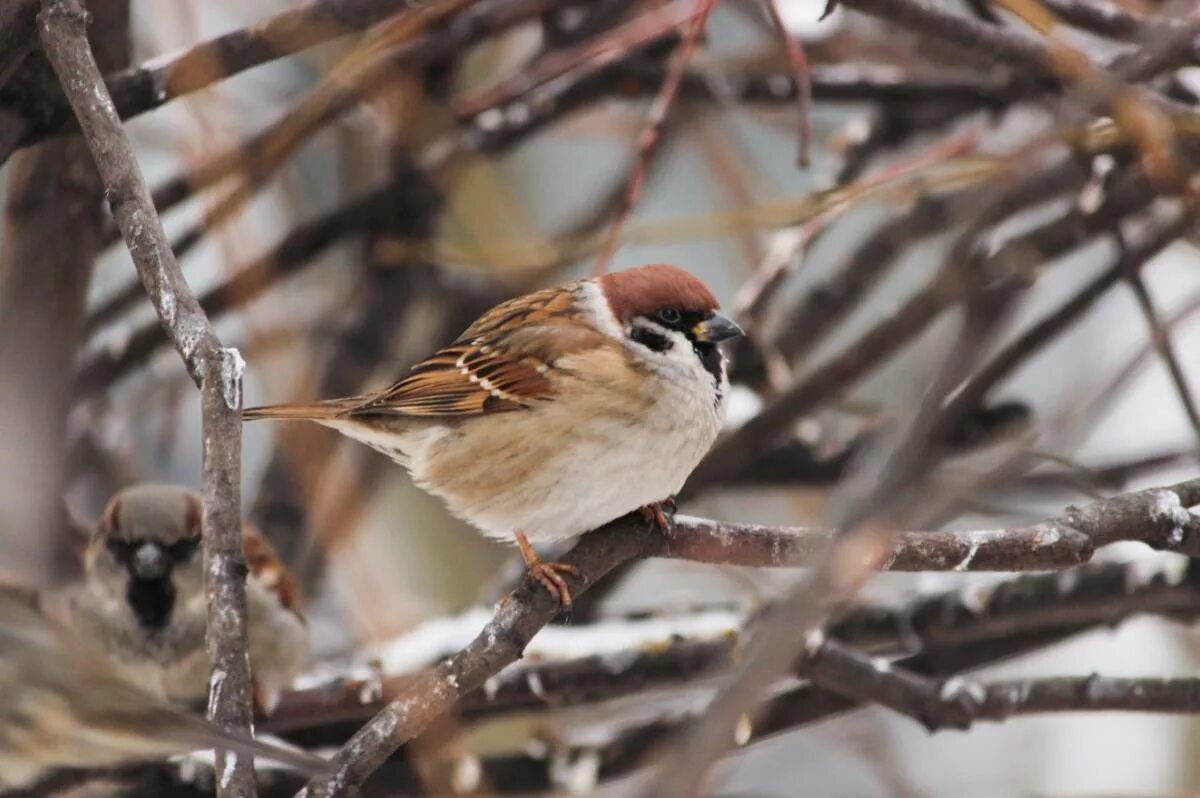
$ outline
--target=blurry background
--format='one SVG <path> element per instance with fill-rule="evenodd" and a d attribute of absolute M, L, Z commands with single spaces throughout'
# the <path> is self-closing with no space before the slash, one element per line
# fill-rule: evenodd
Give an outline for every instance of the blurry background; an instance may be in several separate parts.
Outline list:
<path fill-rule="evenodd" d="M 217 187 L 194 192 L 163 217 L 195 291 L 217 290 L 219 330 L 248 360 L 245 405 L 342 395 L 386 384 L 496 301 L 535 286 L 587 275 L 637 165 L 636 141 L 678 35 L 651 29 L 650 5 L 604 0 L 554 10 L 418 66 L 398 64 L 371 95 L 325 124 L 279 163 L 243 145 L 336 77 L 363 39 L 348 36 L 250 70 L 128 122 L 149 185 L 159 187 L 232 151 L 241 162 Z M 610 268 L 655 262 L 680 264 L 708 282 L 726 306 L 744 311 L 748 287 L 776 260 L 788 270 L 752 330 L 771 347 L 741 351 L 731 427 L 750 416 L 780 387 L 858 338 L 933 280 L 957 223 L 952 200 L 946 219 L 901 248 L 895 270 L 877 279 L 842 324 L 810 344 L 797 318 L 812 311 L 813 295 L 877 230 L 927 197 L 984 185 L 1028 164 L 1066 156 L 1054 132 L 1081 120 L 1081 101 L 996 101 L 1010 74 L 986 56 L 841 8 L 820 21 L 823 2 L 778 0 L 788 33 L 803 41 L 815 84 L 809 165 L 797 167 L 798 106 L 792 66 L 761 2 L 718 2 L 644 175 L 646 183 Z M 300 424 L 246 428 L 243 480 L 245 511 L 302 574 L 319 659 L 335 657 L 495 599 L 519 572 L 514 551 L 478 537 L 376 453 Z M 1197 725 L 1192 719 L 1129 714 L 1061 714 L 930 735 L 911 721 L 874 708 L 790 732 L 749 748 L 723 767 L 722 795 L 1175 795 L 1200 791 Z M 989 394 L 989 403 L 1016 402 L 1018 417 L 1040 430 L 1035 474 L 1070 475 L 1077 464 L 1118 469 L 1103 491 L 1168 483 L 1194 473 L 1196 437 L 1164 364 L 1147 351 L 1150 332 L 1131 290 L 1120 285 Z M 101 249 L 88 292 L 89 313 L 68 418 L 68 505 L 79 517 L 95 518 L 113 489 L 136 480 L 170 481 L 200 487 L 199 398 L 170 348 L 142 346 L 156 326 L 122 245 Z M 793 462 L 781 478 L 706 490 L 681 508 L 691 515 L 769 524 L 819 524 L 848 448 L 865 432 L 904 415 L 944 353 L 955 326 L 944 318 L 790 429 L 814 460 Z M 637 612 L 672 619 L 702 610 L 741 613 L 777 595 L 796 575 L 652 560 L 630 569 L 567 622 L 574 626 Z M 1000 668 L 997 674 L 1189 675 L 1200 653 L 1189 628 L 1142 618 L 1072 639 Z M 132 1 L 132 64 L 144 64 L 294 6 L 290 2 Z M 1002 527 L 1050 516 L 1094 493 L 1082 476 L 1074 485 L 1050 478 L 981 495 L 947 524 L 964 528 Z M 1057 306 L 1114 261 L 1113 238 L 1098 233 L 1040 277 L 1007 326 L 1006 340 Z M 1197 303 L 1200 281 L 1193 245 L 1182 237 L 1142 270 L 1163 319 Z M 636 47 L 615 44 L 617 68 L 569 69 L 533 88 L 520 78 L 549 71 L 545 47 L 568 55 L 622 18 L 645 35 Z M 885 574 L 872 581 L 868 597 L 889 603 L 995 576 Z M 1079 185 L 1070 183 L 993 230 L 991 246 L 1083 202 Z M 1150 25 L 1122 36 L 1098 36 L 1074 26 L 1061 36 L 1101 60 L 1146 45 Z M 1193 372 L 1200 328 L 1190 316 L 1170 328 L 1185 369 Z M 1065 1 L 1157 20 L 1176 12 L 1169 4 Z M 537 718 L 538 734 L 569 736 L 593 720 L 575 713 Z M 1108 549 L 1101 557 L 1160 561 L 1177 558 L 1132 543 Z M 1169 77 L 1185 103 L 1200 69 L 1183 66 Z M 227 219 L 210 219 L 242 184 L 253 194 Z M 931 5 L 972 19 L 976 3 L 941 0 Z M 1140 352 L 1139 369 L 1110 391 L 1109 382 Z M 999 12 L 998 26 L 1034 36 L 1015 17 Z M 1111 163 L 1125 169 L 1135 157 L 1116 152 Z M 12 167 L 0 171 L 0 185 L 12 187 Z M 1100 169 L 1083 157 L 1084 177 Z M 881 175 L 883 190 L 862 189 Z"/>

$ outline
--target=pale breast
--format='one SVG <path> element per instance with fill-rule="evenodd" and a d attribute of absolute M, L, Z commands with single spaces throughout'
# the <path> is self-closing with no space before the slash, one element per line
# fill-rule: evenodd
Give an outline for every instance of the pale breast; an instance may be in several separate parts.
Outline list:
<path fill-rule="evenodd" d="M 415 481 L 445 500 L 450 510 L 493 537 L 508 538 L 518 529 L 536 541 L 574 537 L 638 508 L 674 495 L 714 441 L 721 423 L 716 391 L 703 392 L 680 380 L 654 377 L 629 383 L 622 378 L 607 379 L 592 366 L 589 384 L 576 384 L 557 398 L 529 410 L 478 417 L 438 431 L 425 430 L 418 445 L 404 445 Z"/>

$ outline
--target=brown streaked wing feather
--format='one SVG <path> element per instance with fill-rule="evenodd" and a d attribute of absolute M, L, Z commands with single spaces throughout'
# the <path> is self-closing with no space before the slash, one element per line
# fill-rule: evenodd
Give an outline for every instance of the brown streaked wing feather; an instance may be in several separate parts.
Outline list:
<path fill-rule="evenodd" d="M 350 415 L 383 413 L 388 414 L 434 416 L 460 416 L 516 410 L 553 398 L 553 385 L 547 374 L 560 356 L 603 344 L 605 336 L 590 327 L 575 324 L 571 317 L 575 302 L 575 291 L 562 288 L 544 290 L 502 303 L 480 317 L 457 341 L 414 366 L 408 376 L 350 411 Z"/>
<path fill-rule="evenodd" d="M 246 521 L 243 525 L 243 549 L 249 571 L 270 592 L 277 598 L 282 606 L 296 614 L 304 622 L 304 617 L 300 607 L 299 591 L 293 578 L 279 559 L 274 549 L 255 527 Z"/>

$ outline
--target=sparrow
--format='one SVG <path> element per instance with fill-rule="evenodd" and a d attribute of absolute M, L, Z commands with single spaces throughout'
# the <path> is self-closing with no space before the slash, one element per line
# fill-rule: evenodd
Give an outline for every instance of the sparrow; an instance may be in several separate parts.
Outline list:
<path fill-rule="evenodd" d="M 83 578 L 56 603 L 68 626 L 105 652 L 135 681 L 171 701 L 188 706 L 202 706 L 207 696 L 210 666 L 206 645 L 206 601 L 201 546 L 201 497 L 182 486 L 143 484 L 123 490 L 111 499 L 95 527 L 84 557 Z M 265 539 L 247 525 L 242 530 L 248 570 L 246 586 L 249 653 L 256 705 L 269 712 L 281 691 L 290 685 L 308 654 L 308 630 L 300 609 L 294 582 Z"/>
<path fill-rule="evenodd" d="M 326 763 L 312 755 L 223 730 L 138 685 L 104 652 L 81 639 L 39 609 L 39 598 L 34 592 L 0 586 L 0 792 L 28 786 L 60 767 L 107 767 L 131 762 L 156 760 L 198 749 L 222 748 L 271 759 L 309 773 L 321 770 Z"/>
<path fill-rule="evenodd" d="M 660 503 L 677 493 L 720 431 L 729 384 L 719 343 L 742 333 L 703 282 L 676 266 L 654 264 L 564 284 L 511 299 L 486 312 L 454 342 L 418 363 L 400 381 L 374 393 L 301 405 L 276 405 L 246 409 L 244 419 L 312 420 L 374 448 L 407 468 L 416 484 L 442 499 L 450 511 L 491 537 L 516 541 L 531 575 L 568 610 L 572 596 L 561 573 L 578 573 L 571 565 L 541 561 L 530 541 L 546 542 L 574 538 L 640 507 L 661 520 Z"/>

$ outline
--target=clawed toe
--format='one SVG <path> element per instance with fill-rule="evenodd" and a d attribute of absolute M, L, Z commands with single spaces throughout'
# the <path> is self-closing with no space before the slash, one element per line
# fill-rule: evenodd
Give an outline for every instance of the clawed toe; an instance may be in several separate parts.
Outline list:
<path fill-rule="evenodd" d="M 676 511 L 676 505 L 674 497 L 669 497 L 661 502 L 644 506 L 639 509 L 648 524 L 664 533 L 669 532 L 671 527 L 668 515 L 674 515 Z"/>
<path fill-rule="evenodd" d="M 569 587 L 561 574 L 565 573 L 582 578 L 581 571 L 576 566 L 557 562 L 542 562 L 523 532 L 517 531 L 514 536 L 527 567 L 527 573 L 556 598 L 561 609 L 568 610 L 572 607 L 572 597 Z"/>
<path fill-rule="evenodd" d="M 529 566 L 528 574 L 542 585 L 555 598 L 562 609 L 567 610 L 571 608 L 573 600 L 570 590 L 562 574 L 566 573 L 575 576 L 581 576 L 580 570 L 575 566 L 563 563 L 553 562 L 538 562 Z"/>

